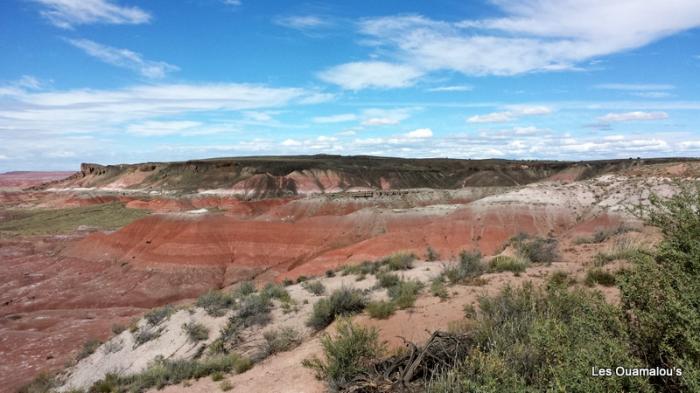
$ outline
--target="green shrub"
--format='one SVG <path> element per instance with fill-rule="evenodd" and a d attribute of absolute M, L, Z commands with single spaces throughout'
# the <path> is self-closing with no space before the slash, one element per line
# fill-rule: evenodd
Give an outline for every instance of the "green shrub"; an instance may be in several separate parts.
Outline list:
<path fill-rule="evenodd" d="M 495 272 L 499 272 L 508 271 L 518 274 L 523 272 L 527 269 L 528 261 L 522 258 L 500 255 L 493 258 L 490 262 L 490 270 Z"/>
<path fill-rule="evenodd" d="M 78 361 L 83 359 L 91 355 L 99 348 L 102 343 L 99 339 L 90 339 L 83 344 L 83 346 L 77 356 Z"/>
<path fill-rule="evenodd" d="M 441 277 L 437 277 L 431 281 L 431 285 L 430 290 L 432 295 L 438 297 L 443 300 L 449 298 L 449 294 L 447 289 Z"/>
<path fill-rule="evenodd" d="M 284 327 L 279 329 L 271 330 L 264 332 L 263 336 L 266 341 L 266 345 L 265 350 L 268 355 L 291 350 L 301 344 L 302 340 L 301 336 L 298 331 L 291 327 Z"/>
<path fill-rule="evenodd" d="M 182 329 L 188 337 L 189 341 L 193 343 L 206 340 L 209 338 L 209 330 L 206 326 L 201 323 L 195 322 L 189 322 L 182 325 Z"/>
<path fill-rule="evenodd" d="M 283 286 L 278 284 L 268 283 L 261 292 L 261 296 L 271 299 L 277 299 L 284 303 L 288 303 L 292 301 L 291 297 L 288 292 Z"/>
<path fill-rule="evenodd" d="M 366 308 L 368 313 L 371 318 L 380 319 L 385 319 L 394 314 L 396 307 L 393 302 L 385 301 L 377 301 L 368 303 Z"/>
<path fill-rule="evenodd" d="M 134 347 L 137 347 L 145 343 L 155 339 L 159 337 L 162 331 L 147 327 L 141 327 L 134 333 L 132 333 L 134 338 Z"/>
<path fill-rule="evenodd" d="M 373 328 L 368 328 L 353 324 L 349 319 L 344 319 L 338 322 L 336 333 L 334 337 L 326 335 L 321 339 L 324 355 L 323 361 L 316 357 L 304 360 L 302 364 L 306 367 L 313 369 L 319 379 L 326 380 L 330 388 L 335 391 L 342 390 L 347 384 L 366 370 L 370 362 L 383 355 L 385 348 L 379 343 L 377 330 Z"/>
<path fill-rule="evenodd" d="M 548 287 L 555 287 L 568 286 L 572 285 L 576 283 L 576 279 L 569 276 L 568 272 L 558 271 L 554 271 L 549 277 L 547 283 Z"/>
<path fill-rule="evenodd" d="M 222 391 L 228 391 L 234 388 L 231 382 L 227 380 L 224 381 L 222 381 L 219 386 Z"/>
<path fill-rule="evenodd" d="M 216 373 L 243 372 L 249 369 L 252 365 L 251 361 L 236 354 L 216 355 L 203 360 L 172 360 L 160 358 L 152 362 L 146 370 L 137 374 L 127 375 L 108 374 L 101 380 L 97 382 L 90 388 L 89 392 L 126 392 L 141 393 L 153 388 L 160 389 L 166 386 L 177 384 L 190 379 L 197 379 L 212 375 Z"/>
<path fill-rule="evenodd" d="M 201 295 L 197 300 L 195 304 L 199 307 L 204 309 L 210 316 L 218 317 L 223 316 L 228 309 L 232 308 L 235 303 L 233 295 L 219 291 L 211 290 Z"/>
<path fill-rule="evenodd" d="M 322 296 L 325 292 L 325 286 L 320 281 L 316 280 L 312 281 L 303 282 L 302 287 L 309 292 L 317 296 Z"/>
<path fill-rule="evenodd" d="M 297 284 L 301 284 L 302 283 L 308 279 L 306 276 L 302 275 L 298 277 L 296 281 Z"/>
<path fill-rule="evenodd" d="M 111 328 L 111 330 L 114 335 L 118 335 L 122 333 L 122 332 L 126 330 L 126 326 L 119 324 L 113 324 Z"/>
<path fill-rule="evenodd" d="M 41 372 L 29 383 L 25 385 L 18 390 L 18 393 L 47 393 L 55 391 L 54 389 L 58 387 L 61 384 L 56 379 L 54 375 L 45 372 Z"/>
<path fill-rule="evenodd" d="M 160 308 L 154 309 L 145 314 L 144 318 L 147 320 L 148 324 L 152 326 L 156 326 L 166 319 L 170 317 L 174 312 L 174 308 L 170 305 L 165 306 Z"/>
<path fill-rule="evenodd" d="M 439 253 L 430 246 L 428 246 L 426 250 L 426 260 L 432 262 L 432 261 L 436 261 L 441 258 L 440 257 Z"/>
<path fill-rule="evenodd" d="M 211 376 L 212 381 L 216 382 L 220 381 L 224 379 L 224 375 L 222 372 L 218 371 L 214 373 Z"/>
<path fill-rule="evenodd" d="M 513 243 L 518 253 L 523 257 L 534 263 L 553 263 L 558 257 L 558 241 L 553 238 L 548 238 L 544 239 L 539 237 L 531 238 L 526 235 L 521 235 L 514 238 Z"/>
<path fill-rule="evenodd" d="M 584 282 L 589 286 L 594 286 L 595 284 L 599 284 L 605 286 L 611 286 L 615 285 L 616 281 L 615 275 L 600 269 L 592 269 L 588 271 Z"/>
<path fill-rule="evenodd" d="M 283 281 L 283 285 L 285 286 L 289 286 L 294 284 L 294 283 L 291 279 L 287 278 L 286 277 Z"/>
<path fill-rule="evenodd" d="M 387 291 L 389 296 L 398 309 L 403 309 L 412 307 L 416 300 L 418 294 L 424 285 L 420 281 L 406 280 L 401 280 L 398 284 L 388 288 Z"/>
<path fill-rule="evenodd" d="M 320 299 L 313 307 L 312 313 L 307 323 L 308 326 L 319 330 L 329 325 L 337 316 L 348 315 L 361 312 L 365 307 L 367 303 L 366 297 L 362 291 L 345 287 L 342 287 L 331 294 L 329 298 Z"/>
<path fill-rule="evenodd" d="M 272 306 L 269 298 L 255 293 L 247 296 L 242 300 L 238 313 L 238 317 L 242 320 L 244 326 L 251 326 L 256 324 L 263 325 L 268 323 L 271 319 L 270 313 Z"/>
<path fill-rule="evenodd" d="M 618 227 L 598 230 L 590 237 L 580 237 L 574 240 L 574 244 L 583 244 L 600 243 L 604 242 L 610 238 L 617 235 L 632 231 L 633 229 L 629 227 L 623 225 L 619 225 Z"/>
<path fill-rule="evenodd" d="M 640 245 L 628 238 L 621 238 L 616 240 L 613 246 L 609 251 L 597 253 L 594 257 L 594 265 L 599 267 L 616 260 L 629 260 L 649 252 Z"/>
<path fill-rule="evenodd" d="M 242 281 L 234 291 L 233 294 L 236 298 L 242 298 L 254 293 L 257 291 L 255 285 L 252 281 Z"/>
<path fill-rule="evenodd" d="M 335 277 L 336 274 L 334 270 L 330 269 L 329 269 L 325 272 L 325 276 L 329 278 L 334 277 Z"/>
<path fill-rule="evenodd" d="M 482 261 L 482 257 L 480 252 L 471 252 L 463 251 L 460 253 L 459 262 L 456 264 L 446 266 L 443 273 L 451 283 L 458 283 L 468 279 L 477 277 L 485 272 L 486 270 Z"/>
<path fill-rule="evenodd" d="M 397 274 L 384 272 L 377 274 L 377 277 L 379 287 L 384 288 L 388 288 L 396 285 L 400 282 L 400 278 Z"/>
<path fill-rule="evenodd" d="M 400 270 L 407 270 L 413 268 L 413 263 L 417 257 L 411 253 L 396 253 L 382 260 L 382 264 L 387 265 L 388 269 L 393 271 Z"/>
<path fill-rule="evenodd" d="M 349 265 L 344 267 L 342 274 L 345 276 L 350 274 L 365 275 L 372 274 L 376 274 L 379 270 L 382 265 L 382 262 L 363 261 L 360 265 Z"/>

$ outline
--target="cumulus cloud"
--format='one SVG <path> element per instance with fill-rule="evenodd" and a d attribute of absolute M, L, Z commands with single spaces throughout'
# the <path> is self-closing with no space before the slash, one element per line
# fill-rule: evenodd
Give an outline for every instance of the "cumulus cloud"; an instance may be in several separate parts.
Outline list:
<path fill-rule="evenodd" d="M 101 23 L 106 24 L 139 24 L 148 23 L 152 16 L 147 12 L 137 7 L 121 6 L 110 0 L 32 0 L 43 7 L 40 11 L 41 15 L 46 18 L 55 26 L 66 29 L 70 29 L 77 25 L 81 25 Z"/>
<path fill-rule="evenodd" d="M 427 128 L 421 128 L 409 132 L 405 135 L 409 138 L 429 138 L 433 136 L 433 133 L 431 129 Z"/>
<path fill-rule="evenodd" d="M 636 121 L 640 121 L 663 120 L 668 118 L 668 114 L 665 112 L 651 112 L 633 111 L 635 112 L 615 113 L 609 113 L 605 115 L 598 118 L 597 120 L 602 123 L 619 122 Z"/>
<path fill-rule="evenodd" d="M 155 61 L 144 59 L 140 54 L 127 49 L 116 48 L 101 44 L 85 39 L 66 39 L 70 44 L 82 50 L 88 55 L 96 58 L 101 61 L 114 66 L 131 70 L 137 72 L 143 76 L 149 78 L 163 78 L 167 73 L 179 70 L 177 66 L 172 65 L 165 62 Z"/>
<path fill-rule="evenodd" d="M 490 113 L 481 115 L 475 115 L 468 118 L 467 121 L 471 123 L 489 123 L 510 122 L 520 117 L 527 116 L 544 115 L 549 114 L 552 112 L 551 108 L 544 106 L 513 106 L 510 110 Z"/>
<path fill-rule="evenodd" d="M 358 62 L 348 63 L 333 67 L 321 72 L 318 77 L 326 82 L 338 85 L 344 89 L 351 90 L 358 90 L 366 88 L 399 88 L 411 86 L 422 73 L 413 67 L 409 66 L 377 61 L 369 61 L 365 62 Z"/>
<path fill-rule="evenodd" d="M 420 15 L 400 15 L 365 19 L 360 22 L 360 31 L 370 38 L 363 43 L 376 47 L 378 54 L 390 57 L 394 67 L 410 67 L 410 77 L 402 79 L 400 83 L 387 83 L 381 87 L 404 87 L 424 73 L 441 70 L 455 71 L 468 75 L 515 75 L 524 73 L 580 69 L 580 64 L 611 54 L 640 47 L 682 31 L 700 26 L 700 9 L 695 0 L 676 0 L 671 7 L 666 0 L 625 0 L 619 1 L 597 0 L 540 0 L 536 1 L 508 0 L 494 0 L 493 4 L 503 12 L 503 17 L 461 21 L 455 22 L 431 19 Z M 356 68 L 361 62 L 341 65 L 331 69 L 355 76 L 347 67 Z M 359 89 L 374 85 L 359 83 L 350 88 Z"/>

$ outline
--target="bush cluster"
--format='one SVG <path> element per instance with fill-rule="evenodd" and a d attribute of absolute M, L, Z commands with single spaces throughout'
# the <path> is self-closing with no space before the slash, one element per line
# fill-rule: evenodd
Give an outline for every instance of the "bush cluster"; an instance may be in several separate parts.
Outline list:
<path fill-rule="evenodd" d="M 313 307 L 312 313 L 306 324 L 310 327 L 319 330 L 329 325 L 338 316 L 348 315 L 361 312 L 365 307 L 367 303 L 366 295 L 362 291 L 352 288 L 342 287 L 331 294 L 328 298 L 324 298 L 315 303 Z"/>
<path fill-rule="evenodd" d="M 459 260 L 457 264 L 446 266 L 442 274 L 453 284 L 461 282 L 467 279 L 475 278 L 484 273 L 486 269 L 482 261 L 482 257 L 480 252 L 472 252 L 462 251 L 460 254 Z"/>

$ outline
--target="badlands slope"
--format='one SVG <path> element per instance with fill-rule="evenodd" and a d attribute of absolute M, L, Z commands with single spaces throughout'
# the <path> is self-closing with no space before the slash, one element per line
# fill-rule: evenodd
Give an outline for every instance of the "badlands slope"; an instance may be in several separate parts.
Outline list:
<path fill-rule="evenodd" d="M 60 369 L 72 360 L 87 338 L 108 339 L 112 324 L 126 324 L 151 308 L 170 303 L 185 303 L 212 288 L 227 288 L 245 279 L 262 283 L 322 274 L 326 271 L 405 250 L 423 256 L 428 245 L 438 251 L 446 264 L 463 250 L 478 250 L 488 256 L 499 254 L 505 241 L 521 232 L 560 239 L 564 244 L 577 236 L 624 224 L 639 225 L 627 208 L 645 200 L 651 192 L 667 196 L 677 188 L 675 182 L 700 177 L 698 162 L 660 160 L 648 162 L 626 160 L 576 164 L 492 162 L 461 162 L 447 177 L 415 166 L 415 160 L 386 172 L 359 176 L 366 162 L 358 161 L 358 169 L 342 160 L 341 170 L 298 169 L 298 163 L 277 163 L 263 174 L 249 165 L 229 177 L 220 174 L 222 160 L 166 165 L 109 167 L 83 166 L 81 173 L 24 191 L 12 190 L 1 192 L 0 259 L 4 273 L 0 281 L 0 386 L 11 392 L 43 371 Z M 119 229 L 107 228 L 98 220 L 55 233 L 31 233 L 1 228 L 17 219 L 29 219 L 35 213 L 74 211 L 95 206 L 116 206 L 124 211 L 141 208 L 145 217 L 136 216 Z M 418 330 L 440 328 L 462 305 L 450 303 L 434 309 L 443 314 L 425 316 L 412 332 L 398 331 L 406 337 L 420 337 Z M 579 252 L 563 252 L 563 259 L 556 267 L 578 272 L 586 262 Z M 541 277 L 550 268 L 533 267 L 524 277 Z M 388 339 L 403 323 L 395 322 L 383 328 Z M 491 278 L 494 288 L 514 278 L 506 275 Z M 474 297 L 470 288 L 455 291 Z M 409 313 L 400 312 L 395 318 L 411 318 Z M 355 192 L 369 189 L 388 191 L 371 193 Z M 313 340 L 300 348 L 313 348 Z"/>

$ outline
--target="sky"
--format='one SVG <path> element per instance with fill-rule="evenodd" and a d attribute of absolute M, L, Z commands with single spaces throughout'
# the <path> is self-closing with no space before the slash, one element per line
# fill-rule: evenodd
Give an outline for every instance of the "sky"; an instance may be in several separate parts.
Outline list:
<path fill-rule="evenodd" d="M 700 156 L 700 7 L 696 0 L 387 0 L 335 2 L 276 0 L 2 0 L 0 6 L 0 170 L 77 170 L 81 161 L 108 164 L 256 155 L 325 154 L 425 157 L 577 160 L 638 157 Z"/>

